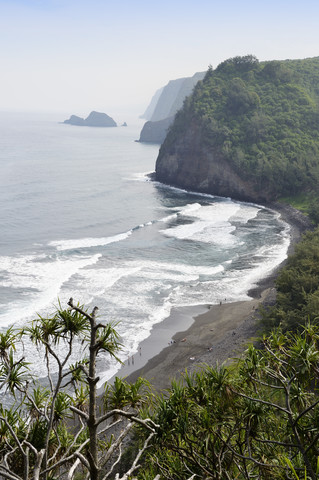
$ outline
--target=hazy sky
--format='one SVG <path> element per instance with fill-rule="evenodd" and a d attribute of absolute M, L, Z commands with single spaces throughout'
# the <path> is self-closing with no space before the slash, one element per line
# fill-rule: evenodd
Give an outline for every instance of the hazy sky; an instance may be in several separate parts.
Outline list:
<path fill-rule="evenodd" d="M 155 91 L 172 79 L 193 75 L 196 71 L 205 71 L 210 63 L 214 68 L 223 60 L 238 55 L 254 54 L 261 60 L 314 57 L 319 55 L 319 0 L 313 0 L 195 0 L 0 0 L 0 109 L 35 110 L 67 112 L 85 116 L 93 109 L 105 112 L 112 116 L 117 112 L 129 112 L 143 113 Z"/>

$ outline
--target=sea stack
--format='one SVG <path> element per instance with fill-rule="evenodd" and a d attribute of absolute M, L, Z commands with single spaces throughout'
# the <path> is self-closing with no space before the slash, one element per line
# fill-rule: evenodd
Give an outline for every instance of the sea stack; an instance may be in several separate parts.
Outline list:
<path fill-rule="evenodd" d="M 111 117 L 104 113 L 92 111 L 86 119 L 84 119 L 75 115 L 71 115 L 69 119 L 64 121 L 63 123 L 68 124 L 79 126 L 102 127 L 116 127 L 117 125 L 115 121 Z"/>

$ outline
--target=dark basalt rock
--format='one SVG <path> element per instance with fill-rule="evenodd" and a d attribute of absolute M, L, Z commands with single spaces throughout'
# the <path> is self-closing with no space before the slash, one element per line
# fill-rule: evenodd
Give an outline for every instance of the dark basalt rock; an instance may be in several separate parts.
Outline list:
<path fill-rule="evenodd" d="M 84 126 L 85 124 L 85 120 L 82 118 L 75 115 L 71 115 L 71 117 L 67 120 L 66 120 L 62 123 L 68 124 L 80 126 Z"/>
<path fill-rule="evenodd" d="M 166 136 L 168 128 L 173 123 L 174 117 L 173 115 L 172 117 L 157 121 L 149 121 L 145 123 L 141 132 L 139 142 L 151 143 L 155 143 L 162 144 Z"/>
<path fill-rule="evenodd" d="M 71 115 L 69 119 L 64 121 L 63 123 L 68 124 L 79 126 L 102 127 L 116 127 L 117 125 L 115 121 L 111 117 L 104 113 L 92 111 L 86 119 L 84 119 L 75 115 Z"/>
<path fill-rule="evenodd" d="M 202 137 L 202 133 L 196 122 L 189 124 L 183 133 L 177 138 L 173 144 L 168 146 L 165 141 L 160 150 L 156 163 L 156 180 L 163 183 L 189 190 L 216 195 L 224 197 L 231 197 L 238 200 L 254 202 L 267 203 L 274 199 L 272 194 L 265 189 L 263 190 L 258 189 L 255 182 L 239 175 L 220 152 L 218 149 L 210 148 L 205 147 Z"/>

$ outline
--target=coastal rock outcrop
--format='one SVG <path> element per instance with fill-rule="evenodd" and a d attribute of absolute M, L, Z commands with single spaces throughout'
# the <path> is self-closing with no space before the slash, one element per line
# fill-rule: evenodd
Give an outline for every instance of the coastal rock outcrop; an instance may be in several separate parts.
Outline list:
<path fill-rule="evenodd" d="M 139 142 L 144 142 L 157 143 L 161 144 L 165 138 L 168 128 L 173 121 L 176 113 L 182 106 L 185 99 L 190 94 L 198 81 L 203 79 L 205 72 L 197 72 L 192 77 L 188 77 L 172 80 L 164 87 L 158 90 L 154 95 L 149 106 L 141 117 L 148 120 L 141 131 Z"/>
<path fill-rule="evenodd" d="M 92 111 L 86 119 L 84 119 L 75 115 L 71 115 L 69 119 L 64 121 L 63 123 L 68 124 L 79 126 L 102 127 L 116 127 L 117 125 L 115 121 L 111 117 L 104 113 L 100 112 Z"/>
<path fill-rule="evenodd" d="M 214 70 L 210 68 L 202 81 L 198 82 L 191 95 L 186 98 L 182 109 L 178 111 L 161 147 L 156 163 L 156 179 L 164 183 L 190 190 L 257 203 L 270 203 L 284 197 L 318 191 L 319 179 L 319 141 L 318 130 L 319 108 L 319 91 L 313 88 L 319 77 L 319 56 L 311 59 L 261 62 L 251 55 L 226 60 Z"/>
<path fill-rule="evenodd" d="M 71 117 L 67 120 L 66 120 L 62 123 L 69 124 L 79 126 L 83 126 L 85 125 L 85 121 L 84 119 L 80 117 L 75 115 L 71 115 Z"/>
<path fill-rule="evenodd" d="M 166 136 L 169 126 L 174 122 L 174 116 L 161 120 L 153 122 L 149 121 L 145 123 L 141 132 L 139 141 L 144 142 L 161 144 L 164 140 Z"/>
<path fill-rule="evenodd" d="M 203 141 L 201 130 L 195 122 L 188 125 L 187 129 L 179 136 L 171 147 L 166 149 L 165 144 L 160 150 L 156 163 L 156 180 L 166 184 L 177 186 L 184 189 L 207 193 L 225 197 L 230 197 L 245 201 L 252 201 L 267 202 L 272 199 L 269 198 L 267 190 L 259 191 L 254 181 L 251 181 L 239 175 L 221 152 L 216 149 L 206 147 Z"/>

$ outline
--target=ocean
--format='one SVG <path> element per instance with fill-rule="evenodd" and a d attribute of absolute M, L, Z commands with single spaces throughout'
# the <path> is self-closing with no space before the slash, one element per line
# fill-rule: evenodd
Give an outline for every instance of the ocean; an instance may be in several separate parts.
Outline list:
<path fill-rule="evenodd" d="M 124 347 L 120 355 L 123 361 L 138 351 L 140 342 L 149 336 L 153 326 L 167 318 L 172 308 L 247 300 L 249 290 L 286 258 L 289 244 L 289 226 L 282 221 L 277 213 L 260 205 L 237 202 L 230 199 L 200 194 L 166 186 L 150 180 L 149 173 L 154 171 L 159 145 L 136 143 L 143 124 L 139 119 L 130 120 L 127 127 L 107 128 L 77 127 L 60 123 L 65 117 L 54 114 L 22 114 L 1 112 L 0 117 L 0 205 L 0 328 L 2 332 L 11 325 L 20 327 L 40 315 L 52 314 L 59 301 L 65 306 L 70 297 L 91 309 L 98 305 L 101 322 L 115 322 Z M 46 375 L 42 359 L 35 360 L 37 353 L 32 345 L 25 344 L 25 356 L 33 361 L 32 370 L 41 377 Z M 120 366 L 106 357 L 100 360 L 99 368 L 104 379 L 112 377 Z"/>

